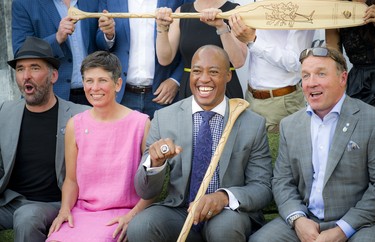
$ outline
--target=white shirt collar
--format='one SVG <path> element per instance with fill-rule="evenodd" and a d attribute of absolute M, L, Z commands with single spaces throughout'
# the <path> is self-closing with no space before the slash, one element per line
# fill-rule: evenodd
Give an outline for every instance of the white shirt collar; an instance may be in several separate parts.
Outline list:
<path fill-rule="evenodd" d="M 209 111 L 212 111 L 223 116 L 224 117 L 226 109 L 227 104 L 226 99 L 225 97 L 222 102 L 211 110 Z M 195 100 L 194 96 L 193 98 L 192 96 L 192 114 L 193 114 L 200 111 L 204 111 L 198 104 Z"/>

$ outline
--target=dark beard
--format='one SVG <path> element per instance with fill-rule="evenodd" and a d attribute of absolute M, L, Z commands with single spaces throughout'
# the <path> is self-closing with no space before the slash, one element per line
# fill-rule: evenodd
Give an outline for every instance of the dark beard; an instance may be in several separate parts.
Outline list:
<path fill-rule="evenodd" d="M 51 76 L 48 76 L 45 81 L 44 84 L 38 86 L 33 83 L 28 82 L 33 85 L 35 92 L 33 95 L 29 95 L 25 94 L 24 89 L 24 87 L 21 87 L 22 93 L 27 105 L 34 106 L 40 106 L 45 104 L 48 102 L 51 91 L 51 87 L 52 85 L 51 80 Z"/>

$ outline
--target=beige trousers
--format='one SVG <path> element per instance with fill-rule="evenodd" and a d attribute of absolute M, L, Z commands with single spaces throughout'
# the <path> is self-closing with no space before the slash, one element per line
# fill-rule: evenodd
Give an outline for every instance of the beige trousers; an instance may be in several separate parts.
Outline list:
<path fill-rule="evenodd" d="M 291 93 L 284 96 L 277 97 L 273 97 L 266 99 L 258 99 L 254 98 L 250 92 L 246 91 L 245 99 L 250 103 L 250 109 L 257 113 L 266 118 L 266 127 L 268 132 L 279 132 L 279 124 L 282 118 L 283 118 L 307 106 L 301 88 L 298 84 L 297 90 Z"/>

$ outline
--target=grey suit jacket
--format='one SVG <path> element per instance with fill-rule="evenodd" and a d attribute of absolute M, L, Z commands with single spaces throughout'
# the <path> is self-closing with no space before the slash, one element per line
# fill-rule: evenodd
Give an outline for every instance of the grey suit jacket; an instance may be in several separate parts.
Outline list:
<path fill-rule="evenodd" d="M 268 204 L 272 200 L 271 185 L 272 168 L 271 160 L 265 128 L 265 119 L 249 110 L 245 110 L 239 117 L 235 123 L 229 137 L 222 155 L 219 162 L 220 168 L 220 188 L 226 188 L 230 190 L 238 200 L 240 204 L 239 211 L 248 213 L 256 221 L 261 222 L 261 214 L 260 210 Z M 183 206 L 188 196 L 190 174 L 191 170 L 193 133 L 192 112 L 192 96 L 175 104 L 157 111 L 151 123 L 151 128 L 147 140 L 147 147 L 141 163 L 136 175 L 135 184 L 137 192 L 143 199 L 149 199 L 160 194 L 162 190 L 163 184 L 167 169 L 155 175 L 147 175 L 147 174 L 142 164 L 148 156 L 148 147 L 157 140 L 164 138 L 171 138 L 175 143 L 183 148 L 182 153 L 167 161 L 170 169 L 170 180 L 168 186 L 168 195 L 161 204 L 173 207 Z M 228 107 L 224 119 L 224 126 L 228 119 Z"/>
<path fill-rule="evenodd" d="M 375 221 L 375 189 L 374 185 L 375 179 L 375 108 L 359 100 L 353 99 L 347 96 L 344 101 L 329 153 L 323 188 L 324 212 L 324 222 L 330 222 L 342 219 L 356 229 L 369 225 Z M 274 197 L 281 215 L 284 219 L 293 212 L 299 210 L 308 214 L 308 205 L 313 181 L 312 148 L 310 126 L 310 116 L 306 114 L 306 108 L 282 120 L 280 127 L 280 139 L 279 154 L 276 162 L 272 184 Z M 353 142 L 357 144 L 357 148 L 350 147 Z"/>
<path fill-rule="evenodd" d="M 14 166 L 17 147 L 20 131 L 21 124 L 25 106 L 25 99 L 20 99 L 20 100 L 4 102 L 0 105 L 0 207 L 6 204 L 19 194 L 6 189 L 8 183 Z M 65 175 L 64 152 L 64 139 L 66 123 L 72 116 L 89 108 L 88 106 L 81 105 L 66 101 L 62 99 L 58 98 L 58 117 L 57 138 L 56 153 L 55 166 L 58 185 L 61 188 Z"/>

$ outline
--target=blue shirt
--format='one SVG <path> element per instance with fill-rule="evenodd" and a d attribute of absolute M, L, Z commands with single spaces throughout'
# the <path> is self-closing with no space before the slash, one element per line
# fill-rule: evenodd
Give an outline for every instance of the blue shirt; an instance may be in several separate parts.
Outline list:
<path fill-rule="evenodd" d="M 75 25 L 75 30 L 72 35 L 69 35 L 67 39 L 72 53 L 73 61 L 73 68 L 71 82 L 71 89 L 81 88 L 83 87 L 82 78 L 80 71 L 81 64 L 83 60 L 87 55 L 87 51 L 84 45 L 83 39 L 82 32 L 81 22 L 79 20 Z M 68 13 L 68 9 L 62 0 L 53 0 L 54 3 L 58 11 L 61 18 L 67 17 Z M 77 4 L 78 0 L 71 0 L 70 6 L 78 7 Z"/>
<path fill-rule="evenodd" d="M 313 180 L 311 192 L 309 200 L 309 209 L 318 219 L 324 219 L 324 202 L 323 198 L 324 180 L 328 159 L 329 152 L 334 134 L 340 114 L 343 102 L 346 96 L 345 93 L 340 100 L 326 116 L 322 119 L 315 114 L 310 106 L 308 106 L 306 112 L 311 118 L 311 136 L 312 146 Z M 348 223 L 341 219 L 335 223 L 344 231 L 347 238 L 349 238 L 356 232 Z"/>

